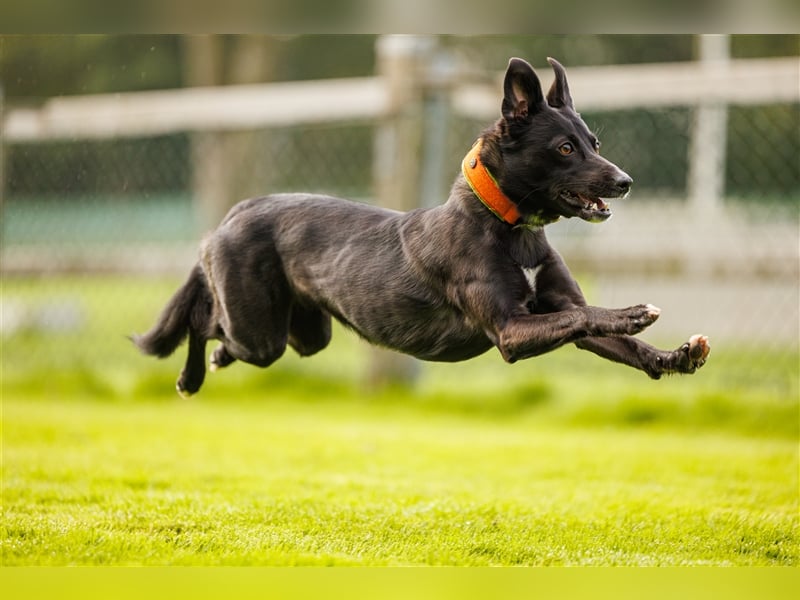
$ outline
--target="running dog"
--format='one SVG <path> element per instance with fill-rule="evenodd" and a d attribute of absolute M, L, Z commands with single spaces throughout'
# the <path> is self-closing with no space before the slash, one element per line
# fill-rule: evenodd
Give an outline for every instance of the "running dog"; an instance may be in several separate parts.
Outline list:
<path fill-rule="evenodd" d="M 323 195 L 296 193 L 270 195 L 239 202 L 203 241 L 199 261 L 149 332 L 131 338 L 143 353 L 160 357 L 170 356 L 188 335 L 188 358 L 176 385 L 181 395 L 196 393 L 205 379 L 205 343 L 213 338 L 221 343 L 209 357 L 212 372 L 237 360 L 266 368 L 283 355 L 288 344 L 301 356 L 310 356 L 329 345 L 332 316 L 371 343 L 430 361 L 463 361 L 496 347 L 507 363 L 540 355 L 571 343 L 607 359 L 639 369 L 655 380 L 667 373 L 693 373 L 705 363 L 710 348 L 707 336 L 695 335 L 674 351 L 659 350 L 633 337 L 656 321 L 661 310 L 647 303 L 617 310 L 589 306 L 559 254 L 549 244 L 543 227 L 564 217 L 602 223 L 612 215 L 608 200 L 627 196 L 633 179 L 598 153 L 600 143 L 575 110 L 563 66 L 548 58 L 556 77 L 546 96 L 532 67 L 522 59 L 511 58 L 505 75 L 500 118 L 483 133 L 465 157 L 446 204 L 403 213 Z"/>

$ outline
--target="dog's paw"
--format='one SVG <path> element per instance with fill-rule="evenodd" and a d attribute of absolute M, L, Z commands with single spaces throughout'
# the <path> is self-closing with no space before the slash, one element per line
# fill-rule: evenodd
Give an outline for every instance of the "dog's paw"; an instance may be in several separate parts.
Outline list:
<path fill-rule="evenodd" d="M 182 398 L 187 399 L 199 391 L 203 383 L 205 374 L 205 369 L 195 370 L 185 368 L 181 372 L 176 382 L 176 391 Z M 203 366 L 201 362 L 200 366 Z"/>
<path fill-rule="evenodd" d="M 184 399 L 188 399 L 192 396 L 192 392 L 188 391 L 185 387 L 185 384 L 183 380 L 183 374 L 176 383 L 176 390 L 179 396 Z"/>
<path fill-rule="evenodd" d="M 627 318 L 624 326 L 625 330 L 621 333 L 632 335 L 639 333 L 654 323 L 659 317 L 661 313 L 661 309 L 651 304 L 639 305 L 625 309 L 627 313 Z"/>
<path fill-rule="evenodd" d="M 707 336 L 697 334 L 692 336 L 687 343 L 687 352 L 689 360 L 695 368 L 699 368 L 704 365 L 710 352 L 710 344 Z"/>
<path fill-rule="evenodd" d="M 657 320 L 661 313 L 661 309 L 651 304 L 644 305 L 646 319 L 650 322 L 648 323 L 651 324 Z"/>
<path fill-rule="evenodd" d="M 225 367 L 235 361 L 235 358 L 230 355 L 224 345 L 220 344 L 211 354 L 209 361 L 209 372 L 215 372 L 221 368 Z"/>
<path fill-rule="evenodd" d="M 710 352 L 710 344 L 707 336 L 698 334 L 693 336 L 675 352 L 677 359 L 675 362 L 675 371 L 681 373 L 691 374 L 704 365 Z"/>

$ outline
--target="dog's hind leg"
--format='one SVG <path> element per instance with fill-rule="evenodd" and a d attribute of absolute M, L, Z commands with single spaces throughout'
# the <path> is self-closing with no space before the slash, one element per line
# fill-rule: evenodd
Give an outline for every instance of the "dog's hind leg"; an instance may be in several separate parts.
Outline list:
<path fill-rule="evenodd" d="M 213 352 L 210 363 L 217 368 L 228 365 L 236 359 L 261 367 L 267 367 L 283 355 L 288 341 L 291 295 L 285 278 L 279 268 L 265 269 L 250 273 L 229 270 L 219 274 L 215 283 L 216 296 L 219 304 L 218 330 L 214 336 L 222 341 L 222 345 Z"/>
<path fill-rule="evenodd" d="M 301 356 L 310 356 L 325 348 L 329 343 L 332 335 L 331 326 L 331 316 L 321 309 L 314 307 L 308 307 L 295 303 L 292 307 L 289 330 L 289 345 Z"/>
<path fill-rule="evenodd" d="M 196 297 L 195 302 L 190 311 L 188 329 L 188 351 L 185 365 L 177 381 L 176 386 L 178 392 L 182 397 L 187 397 L 197 392 L 203 384 L 206 372 L 205 361 L 205 350 L 209 334 L 212 312 L 212 297 L 207 287 L 203 286 Z"/>
<path fill-rule="evenodd" d="M 305 307 L 295 303 L 291 310 L 288 339 L 288 344 L 301 356 L 310 356 L 325 348 L 329 344 L 331 337 L 331 318 L 329 314 L 320 309 Z M 237 360 L 228 350 L 224 341 L 212 353 L 209 360 L 209 370 L 213 372 L 225 367 Z"/>
<path fill-rule="evenodd" d="M 179 394 L 183 397 L 188 397 L 197 392 L 202 385 L 205 377 L 205 353 L 206 339 L 200 334 L 192 328 L 189 332 L 188 347 L 188 353 L 185 365 L 176 383 L 176 388 Z"/>
<path fill-rule="evenodd" d="M 240 307 L 227 330 L 222 349 L 215 350 L 215 358 L 222 361 L 216 366 L 224 366 L 236 359 L 262 368 L 270 365 L 283 355 L 288 341 L 288 311 L 285 306 L 270 307 L 265 303 L 259 302 L 245 308 Z"/>

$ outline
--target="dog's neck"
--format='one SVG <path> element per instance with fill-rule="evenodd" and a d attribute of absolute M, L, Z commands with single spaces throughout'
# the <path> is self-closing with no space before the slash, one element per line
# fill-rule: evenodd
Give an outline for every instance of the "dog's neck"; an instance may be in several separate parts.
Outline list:
<path fill-rule="evenodd" d="M 464 158 L 462 162 L 462 172 L 469 186 L 478 199 L 499 219 L 511 225 L 518 225 L 522 217 L 515 203 L 507 197 L 505 193 L 501 190 L 497 182 L 481 160 L 480 153 L 483 143 L 483 139 L 479 138 Z"/>
<path fill-rule="evenodd" d="M 539 229 L 559 219 L 559 217 L 546 216 L 538 214 L 523 215 L 517 204 L 504 193 L 495 178 L 483 162 L 480 155 L 483 145 L 483 138 L 479 138 L 464 158 L 462 162 L 462 172 L 469 187 L 475 195 L 486 208 L 500 220 L 512 226 L 531 229 Z"/>

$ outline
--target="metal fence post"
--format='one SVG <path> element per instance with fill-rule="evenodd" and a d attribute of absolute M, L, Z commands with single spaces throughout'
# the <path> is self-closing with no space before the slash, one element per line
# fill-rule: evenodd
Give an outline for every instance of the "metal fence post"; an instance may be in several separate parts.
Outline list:
<path fill-rule="evenodd" d="M 689 200 L 698 215 L 707 216 L 720 212 L 724 194 L 727 129 L 727 107 L 724 103 L 702 101 L 695 109 L 690 142 L 688 194 Z M 699 48 L 698 57 L 702 67 L 711 69 L 727 68 L 730 58 L 730 39 L 728 35 L 699 35 L 698 40 Z"/>

